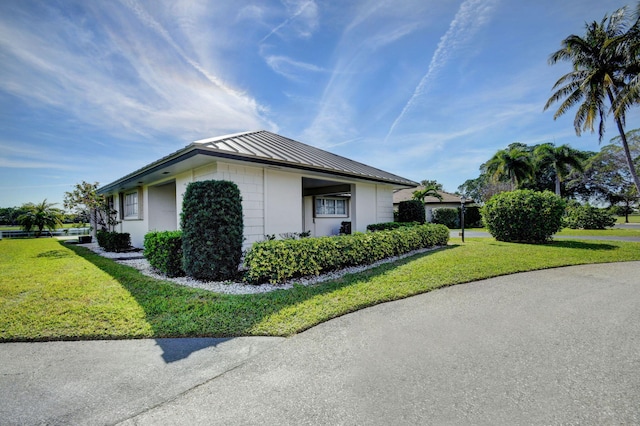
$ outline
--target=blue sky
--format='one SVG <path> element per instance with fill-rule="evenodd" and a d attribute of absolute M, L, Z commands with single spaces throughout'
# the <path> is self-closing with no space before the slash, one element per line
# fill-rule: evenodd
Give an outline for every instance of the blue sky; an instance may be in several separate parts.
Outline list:
<path fill-rule="evenodd" d="M 64 193 L 83 180 L 106 184 L 183 147 L 195 140 L 243 131 L 266 129 L 417 181 L 435 178 L 451 193 L 467 179 L 478 177 L 478 166 L 511 142 L 568 144 L 582 150 L 599 150 L 597 135 L 575 136 L 572 113 L 554 122 L 553 111 L 542 112 L 555 81 L 570 69 L 568 64 L 549 66 L 547 60 L 568 34 L 584 34 L 584 24 L 627 4 L 635 6 L 631 0 L 389 0 L 355 0 L 155 1 L 126 0 L 60 1 L 2 0 L 0 6 L 0 207 L 18 206 L 26 202 L 62 202 Z M 627 129 L 640 127 L 640 116 L 636 107 L 627 117 Z M 608 122 L 604 142 L 617 135 L 613 122 Z"/>

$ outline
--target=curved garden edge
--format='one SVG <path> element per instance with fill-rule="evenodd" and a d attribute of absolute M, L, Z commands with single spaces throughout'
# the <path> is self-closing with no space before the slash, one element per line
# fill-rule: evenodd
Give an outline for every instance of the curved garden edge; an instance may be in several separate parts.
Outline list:
<path fill-rule="evenodd" d="M 0 284 L 4 312 L 0 319 L 0 341 L 23 341 L 191 337 L 289 336 L 341 315 L 381 303 L 401 299 L 447 286 L 481 280 L 495 276 L 577 264 L 640 261 L 640 243 L 616 241 L 583 241 L 565 240 L 543 245 L 528 245 L 498 242 L 487 238 L 469 238 L 463 245 L 459 239 L 452 239 L 447 247 L 398 260 L 312 286 L 293 285 L 290 289 L 257 294 L 241 295 L 220 294 L 182 286 L 145 276 L 134 269 L 97 255 L 82 247 L 69 247 L 50 240 L 0 241 L 0 255 L 9 260 L 0 264 L 4 278 Z"/>

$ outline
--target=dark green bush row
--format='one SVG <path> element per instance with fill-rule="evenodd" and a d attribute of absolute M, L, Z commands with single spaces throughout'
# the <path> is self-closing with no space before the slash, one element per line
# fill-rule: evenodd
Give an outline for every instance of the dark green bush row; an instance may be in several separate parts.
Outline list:
<path fill-rule="evenodd" d="M 379 231 L 396 229 L 404 227 L 407 227 L 419 225 L 421 223 L 415 222 L 383 222 L 385 223 L 370 224 L 367 226 L 367 230 L 372 232 L 375 231 Z"/>
<path fill-rule="evenodd" d="M 183 260 L 182 239 L 182 231 L 164 231 L 162 232 L 152 232 L 145 235 L 144 240 L 144 256 L 149 262 L 151 266 L 165 274 L 169 277 L 177 277 L 185 275 L 182 265 Z"/>
<path fill-rule="evenodd" d="M 432 218 L 431 222 L 435 224 L 441 224 L 446 226 L 451 229 L 460 228 L 460 208 L 434 208 L 432 211 Z"/>
<path fill-rule="evenodd" d="M 187 186 L 183 201 L 183 208 L 181 216 L 181 228 L 183 232 L 183 267 L 186 274 L 197 279 L 210 281 L 232 279 L 237 275 L 242 255 L 243 229 L 242 199 L 237 185 L 229 181 L 207 180 L 209 181 L 192 182 Z"/>
<path fill-rule="evenodd" d="M 417 249 L 448 244 L 449 230 L 441 225 L 426 224 L 421 226 L 406 227 L 393 230 L 297 240 L 278 240 L 256 242 L 246 255 L 244 265 L 248 270 L 245 276 L 246 280 L 253 283 L 269 282 L 274 283 L 281 282 L 297 277 L 315 275 L 349 266 L 369 264 L 385 258 L 406 253 Z"/>
<path fill-rule="evenodd" d="M 426 222 L 426 214 L 424 205 L 422 201 L 418 200 L 406 200 L 408 201 L 403 201 L 398 204 L 398 222 L 418 222 L 422 224 Z"/>
<path fill-rule="evenodd" d="M 465 208 L 465 227 L 471 228 L 474 227 L 480 227 L 480 228 L 484 226 L 482 220 L 481 212 L 479 206 L 469 206 Z"/>
<path fill-rule="evenodd" d="M 455 208 L 434 208 L 432 212 L 432 218 L 431 222 L 442 224 L 452 229 L 461 227 L 460 221 L 461 217 L 460 207 Z M 483 227 L 482 218 L 479 207 L 475 206 L 467 206 L 465 209 L 465 227 L 469 228 L 474 227 Z"/>
<path fill-rule="evenodd" d="M 497 194 L 492 197 L 485 205 L 482 210 L 483 219 L 488 230 L 494 238 L 500 241 L 511 242 L 541 243 L 550 240 L 553 234 L 559 231 L 562 226 L 562 220 L 566 204 L 560 197 L 549 191 L 537 192 L 530 190 L 519 190 Z"/>
<path fill-rule="evenodd" d="M 597 208 L 589 205 L 581 205 L 577 204 L 567 207 L 566 214 L 564 221 L 564 226 L 574 229 L 603 229 L 614 226 L 617 221 L 611 212 L 604 209 Z"/>
<path fill-rule="evenodd" d="M 109 252 L 122 252 L 127 250 L 131 248 L 131 243 L 130 234 L 128 233 L 108 232 L 110 231 L 99 230 L 96 235 L 97 237 L 98 245 L 106 251 Z"/>

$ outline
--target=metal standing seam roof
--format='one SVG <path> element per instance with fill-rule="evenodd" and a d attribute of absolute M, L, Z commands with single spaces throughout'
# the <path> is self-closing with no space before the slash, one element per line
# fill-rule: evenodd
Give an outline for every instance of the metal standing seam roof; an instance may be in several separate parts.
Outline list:
<path fill-rule="evenodd" d="M 386 181 L 392 183 L 415 186 L 415 182 L 384 171 L 317 148 L 271 132 L 262 130 L 258 131 L 225 136 L 220 138 L 206 139 L 194 142 L 208 148 L 229 152 L 244 156 L 259 158 L 310 167 L 327 171 L 332 171 L 377 180 Z"/>
<path fill-rule="evenodd" d="M 419 184 L 410 180 L 320 149 L 268 131 L 262 130 L 234 134 L 200 140 L 194 142 L 184 148 L 118 180 L 103 187 L 100 192 L 105 192 L 123 182 L 134 179 L 188 154 L 201 154 L 281 166 L 336 174 L 404 186 L 414 187 Z"/>

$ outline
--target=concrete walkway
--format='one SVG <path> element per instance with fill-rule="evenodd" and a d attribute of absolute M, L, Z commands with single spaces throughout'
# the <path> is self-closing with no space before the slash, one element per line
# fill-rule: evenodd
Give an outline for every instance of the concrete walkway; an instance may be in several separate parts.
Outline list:
<path fill-rule="evenodd" d="M 185 339 L 97 342 L 18 343 L 0 345 L 0 417 L 2 424 L 47 424 L 206 425 L 425 424 L 640 424 L 640 262 L 570 267 L 512 275 L 438 290 L 430 293 L 365 309 L 333 320 L 291 338 Z"/>

